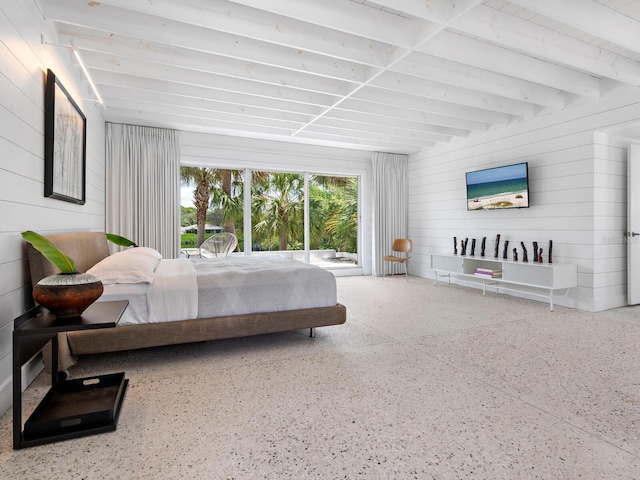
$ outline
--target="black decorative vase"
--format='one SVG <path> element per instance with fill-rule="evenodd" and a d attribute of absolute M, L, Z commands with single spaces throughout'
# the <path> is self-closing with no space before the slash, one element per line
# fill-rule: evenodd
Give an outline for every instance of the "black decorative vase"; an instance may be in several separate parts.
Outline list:
<path fill-rule="evenodd" d="M 78 317 L 103 294 L 104 287 L 101 281 L 95 276 L 84 273 L 74 273 L 72 274 L 56 274 L 42 279 L 34 286 L 32 295 L 34 300 L 60 318 Z"/>

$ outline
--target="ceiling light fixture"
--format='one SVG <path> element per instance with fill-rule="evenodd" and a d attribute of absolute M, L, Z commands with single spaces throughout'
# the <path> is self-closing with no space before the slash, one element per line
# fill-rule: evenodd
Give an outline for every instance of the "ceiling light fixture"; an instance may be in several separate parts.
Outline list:
<path fill-rule="evenodd" d="M 89 83 L 92 90 L 96 96 L 97 100 L 89 99 L 84 100 L 96 101 L 100 103 L 104 109 L 106 106 L 93 81 L 78 51 L 74 45 L 62 45 L 48 42 L 43 34 L 41 34 L 41 43 L 46 46 L 47 45 L 51 45 L 57 47 L 63 48 L 67 48 L 71 49 Z"/>
<path fill-rule="evenodd" d="M 79 53 L 74 46 L 71 46 L 71 49 L 75 56 L 80 66 L 90 85 L 92 89 L 100 104 L 104 107 L 105 105 L 90 75 L 81 58 Z"/>

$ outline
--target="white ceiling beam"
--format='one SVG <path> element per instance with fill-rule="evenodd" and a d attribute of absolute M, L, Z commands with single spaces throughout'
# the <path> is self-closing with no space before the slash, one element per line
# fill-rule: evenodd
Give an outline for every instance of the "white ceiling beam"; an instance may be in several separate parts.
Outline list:
<path fill-rule="evenodd" d="M 454 137 L 464 138 L 469 135 L 470 131 L 430 124 L 398 119 L 390 116 L 376 115 L 370 115 L 343 109 L 336 108 L 327 113 L 323 118 L 328 118 L 345 121 L 358 122 L 363 124 L 383 126 L 387 128 L 399 129 L 409 131 L 431 133 Z"/>
<path fill-rule="evenodd" d="M 472 10 L 484 2 L 486 0 L 440 0 L 448 3 L 447 19 L 447 23 L 456 18 Z"/>
<path fill-rule="evenodd" d="M 343 102 L 332 113 L 350 112 L 355 113 L 363 112 L 364 113 L 385 118 L 392 122 L 398 121 L 449 127 L 467 132 L 472 131 L 484 132 L 491 126 L 487 123 L 468 119 L 428 112 L 407 109 L 402 107 L 365 101 L 354 98 L 350 98 Z"/>
<path fill-rule="evenodd" d="M 86 65 L 92 68 L 115 71 L 119 69 L 136 68 L 136 63 L 141 63 L 147 66 L 154 72 L 157 78 L 161 74 L 161 70 L 165 68 L 173 69 L 174 72 L 181 72 L 185 83 L 189 83 L 193 74 L 213 74 L 251 81 L 270 84 L 282 87 L 311 91 L 325 94 L 341 96 L 352 90 L 353 84 L 337 80 L 303 74 L 295 72 L 287 72 L 282 69 L 265 65 L 247 63 L 243 61 L 232 59 L 217 59 L 213 55 L 209 63 L 196 63 L 186 62 L 179 66 L 164 66 L 168 64 L 161 62 L 147 61 L 140 58 L 134 58 L 91 51 L 82 50 L 82 56 Z"/>
<path fill-rule="evenodd" d="M 222 74 L 186 69 L 133 59 L 124 58 L 116 59 L 107 55 L 90 52 L 82 52 L 85 63 L 90 70 L 103 70 L 142 77 L 153 78 L 191 85 L 195 85 L 239 92 L 246 92 L 256 95 L 326 106 L 340 98 L 338 94 L 332 94 L 300 89 L 269 82 L 263 82 L 248 78 L 243 78 Z"/>
<path fill-rule="evenodd" d="M 360 90 L 350 98 L 360 99 L 381 104 L 404 108 L 421 112 L 426 112 L 452 116 L 456 118 L 467 119 L 495 125 L 506 125 L 512 122 L 516 118 L 513 115 L 480 108 L 462 105 L 447 101 L 438 100 L 386 89 L 372 87 L 368 87 Z"/>
<path fill-rule="evenodd" d="M 350 90 L 346 84 L 325 78 L 300 75 L 282 75 L 282 72 L 265 65 L 238 64 L 234 62 L 211 62 L 209 71 L 205 71 L 166 65 L 161 63 L 147 62 L 142 60 L 125 57 L 115 57 L 108 54 L 87 51 L 83 51 L 82 56 L 88 68 L 127 73 L 154 78 L 163 79 L 166 75 L 170 75 L 172 80 L 182 83 L 193 84 L 197 81 L 202 85 L 215 85 L 212 75 L 229 77 L 235 80 L 269 84 L 284 89 L 300 90 L 333 96 L 341 96 Z"/>
<path fill-rule="evenodd" d="M 455 62 L 418 52 L 414 52 L 411 56 L 395 65 L 393 70 L 402 73 L 426 79 L 475 91 L 479 94 L 489 94 L 558 109 L 565 107 L 565 100 L 562 92 L 553 88 L 497 73 L 473 66 Z"/>
<path fill-rule="evenodd" d="M 384 66 L 394 51 L 393 46 L 278 16 L 265 18 L 266 12 L 249 9 L 234 16 L 234 10 L 229 11 L 229 2 L 217 2 L 207 7 L 208 3 L 202 3 L 199 9 L 169 0 L 159 0 L 152 2 L 131 2 L 127 0 L 109 0 L 121 6 L 115 7 L 103 2 L 79 3 L 75 0 L 46 0 L 43 4 L 44 15 L 49 19 L 72 24 L 85 25 L 98 30 L 104 30 L 104 24 L 118 25 L 118 33 L 203 51 L 214 51 L 223 48 L 238 55 L 257 48 L 268 58 L 275 53 L 284 52 L 288 55 L 297 51 L 300 63 L 304 62 L 304 52 L 311 52 L 373 66 Z M 270 45 L 261 45 L 256 42 L 266 42 Z M 134 7 L 146 12 L 135 11 Z M 217 4 L 223 8 L 214 9 Z"/>
<path fill-rule="evenodd" d="M 513 3 L 585 32 L 595 37 L 603 39 L 617 45 L 635 52 L 640 53 L 640 22 L 632 18 L 617 12 L 596 1 L 590 0 L 511 0 Z"/>
<path fill-rule="evenodd" d="M 126 100 L 132 102 L 147 102 L 206 111 L 225 113 L 282 121 L 293 122 L 300 124 L 308 122 L 312 116 L 261 108 L 253 106 L 240 105 L 228 103 L 188 97 L 172 95 L 165 92 L 142 91 L 112 86 L 102 86 L 100 91 L 103 96 L 112 100 Z"/>
<path fill-rule="evenodd" d="M 183 97 L 191 99 L 200 99 L 227 103 L 232 105 L 251 106 L 281 111 L 315 116 L 321 113 L 323 107 L 296 102 L 260 96 L 221 90 L 202 86 L 190 85 L 149 78 L 145 78 L 100 70 L 93 70 L 92 77 L 100 91 L 105 87 L 114 87 L 136 91 L 146 91 Z"/>
<path fill-rule="evenodd" d="M 165 113 L 160 117 L 157 112 L 130 108 L 126 106 L 110 107 L 105 116 L 106 121 L 126 123 L 137 123 L 149 126 L 156 126 L 194 131 L 202 131 L 210 133 L 233 134 L 242 136 L 267 135 L 285 137 L 290 137 L 291 133 L 290 129 L 231 122 L 222 120 L 192 117 L 177 114 Z"/>
<path fill-rule="evenodd" d="M 305 131 L 312 133 L 319 133 L 350 138 L 360 139 L 370 141 L 380 141 L 399 144 L 414 143 L 418 145 L 433 144 L 439 142 L 425 140 L 417 137 L 413 137 L 399 136 L 391 134 L 345 129 L 340 127 L 336 128 L 330 126 L 314 123 L 306 128 Z"/>
<path fill-rule="evenodd" d="M 465 12 L 479 4 L 485 0 L 385 0 L 376 0 L 376 4 L 389 7 L 389 8 L 403 12 L 419 18 L 444 24 L 451 19 Z"/>
<path fill-rule="evenodd" d="M 351 132 L 357 132 L 355 136 L 364 136 L 371 139 L 371 136 L 380 135 L 398 138 L 410 139 L 418 143 L 427 142 L 446 142 L 450 141 L 452 137 L 448 135 L 443 135 L 426 132 L 421 132 L 395 127 L 391 127 L 384 125 L 370 124 L 340 119 L 332 118 L 325 116 L 313 124 L 317 126 L 328 127 L 337 130 L 343 130 Z"/>
<path fill-rule="evenodd" d="M 304 62 L 300 62 L 299 55 L 286 55 L 282 52 L 278 53 L 274 51 L 281 47 L 276 46 L 270 47 L 268 55 L 263 55 L 265 44 L 260 44 L 255 48 L 248 49 L 247 54 L 240 54 L 238 48 L 227 50 L 220 45 L 205 51 L 173 46 L 163 43 L 167 38 L 159 38 L 155 41 L 137 38 L 117 33 L 103 32 L 77 26 L 63 25 L 59 30 L 60 42 L 74 45 L 81 49 L 112 53 L 171 65 L 176 64 L 193 68 L 207 70 L 211 63 L 225 61 L 226 58 L 273 66 L 297 72 L 353 82 L 363 82 L 369 76 L 369 67 L 359 64 L 336 59 L 329 59 L 320 55 L 308 53 L 304 54 Z M 130 34 L 136 36 L 136 31 Z"/>
<path fill-rule="evenodd" d="M 454 29 L 503 45 L 507 48 L 515 49 L 537 58 L 564 65 L 587 72 L 633 85 L 640 86 L 640 63 L 631 60 L 593 46 L 582 41 L 483 5 L 480 5 L 470 12 L 456 19 L 451 26 Z"/>
<path fill-rule="evenodd" d="M 479 95 L 477 91 L 465 88 L 458 87 L 413 76 L 392 72 L 387 72 L 374 80 L 370 85 L 410 94 L 459 104 L 529 118 L 534 116 L 536 112 L 535 105 L 521 101 L 514 100 L 489 94 Z"/>
<path fill-rule="evenodd" d="M 359 147 L 369 151 L 384 151 L 402 154 L 410 154 L 419 151 L 425 147 L 431 147 L 436 146 L 434 142 L 416 145 L 412 145 L 405 142 L 385 142 L 378 138 L 362 140 L 347 136 L 339 136 L 333 133 L 326 133 L 301 131 L 297 133 L 296 137 L 291 138 L 302 140 L 306 139 L 320 141 L 323 145 L 327 142 L 332 142 L 343 148 L 350 148 L 354 149 Z"/>
<path fill-rule="evenodd" d="M 341 0 L 298 0 L 294 1 L 286 0 L 231 0 L 232 2 L 302 21 L 315 24 L 338 31 L 351 34 L 389 44 L 405 47 L 412 47 L 415 42 L 415 35 L 414 28 L 418 30 L 424 27 L 425 21 L 414 21 L 398 16 L 393 16 L 379 10 L 371 8 L 363 8 L 358 3 Z M 379 27 L 384 24 L 384 28 Z"/>
<path fill-rule="evenodd" d="M 319 144 L 341 148 L 346 148 L 370 151 L 375 150 L 390 151 L 409 154 L 421 149 L 422 145 L 410 145 L 398 143 L 389 143 L 378 141 L 363 141 L 351 138 L 320 134 L 299 135 L 298 137 L 292 137 L 288 131 L 275 128 L 252 126 L 248 130 L 239 124 L 203 119 L 191 119 L 174 115 L 166 115 L 160 121 L 157 115 L 144 113 L 144 112 L 118 108 L 109 110 L 105 115 L 105 120 L 111 122 L 141 124 L 153 127 L 167 128 L 211 134 L 291 142 L 302 144 Z M 435 143 L 425 144 L 432 147 Z"/>
<path fill-rule="evenodd" d="M 249 126 L 254 126 L 270 127 L 290 131 L 295 131 L 300 127 L 300 123 L 268 118 L 222 112 L 188 108 L 177 105 L 171 105 L 163 103 L 147 102 L 139 100 L 112 98 L 108 101 L 110 106 L 116 109 L 127 109 L 144 111 L 149 113 L 161 115 L 173 115 L 191 119 L 201 119 L 221 121 Z"/>
<path fill-rule="evenodd" d="M 418 49 L 422 52 L 462 64 L 472 66 L 524 81 L 529 87 L 522 86 L 521 82 L 513 82 L 513 90 L 523 92 L 521 96 L 527 98 L 536 103 L 531 96 L 536 89 L 536 85 L 545 86 L 592 98 L 600 98 L 600 85 L 598 80 L 592 76 L 504 48 L 444 30 L 437 36 Z M 554 93 L 549 91 L 545 96 L 558 97 Z M 555 104 L 540 103 L 551 107 L 558 108 Z M 512 98 L 518 98 L 518 96 L 504 94 Z"/>

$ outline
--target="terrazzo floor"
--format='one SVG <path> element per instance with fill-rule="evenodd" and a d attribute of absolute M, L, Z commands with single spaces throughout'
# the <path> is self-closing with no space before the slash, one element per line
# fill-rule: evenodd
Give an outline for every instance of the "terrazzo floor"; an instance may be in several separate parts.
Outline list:
<path fill-rule="evenodd" d="M 595 314 L 556 306 L 554 313 L 543 303 L 493 294 L 453 285 L 433 286 L 428 279 L 396 277 L 338 277 L 339 301 L 347 306 L 348 319 L 345 325 L 319 328 L 314 339 L 305 331 L 85 357 L 71 371 L 72 377 L 124 371 L 130 382 L 116 432 L 13 451 L 11 441 L 11 410 L 0 418 L 0 479 L 426 479 L 640 479 L 640 307 L 628 307 Z M 41 374 L 25 393 L 25 418 L 46 391 L 48 378 Z"/>

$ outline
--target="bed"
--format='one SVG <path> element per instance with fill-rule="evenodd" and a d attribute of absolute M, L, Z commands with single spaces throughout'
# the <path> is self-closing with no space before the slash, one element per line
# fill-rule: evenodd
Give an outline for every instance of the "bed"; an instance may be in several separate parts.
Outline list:
<path fill-rule="evenodd" d="M 50 241 L 75 261 L 78 270 L 94 274 L 103 281 L 105 289 L 99 301 L 128 299 L 129 305 L 117 328 L 59 333 L 59 368 L 64 370 L 72 366 L 80 355 L 120 351 L 304 329 L 310 329 L 311 335 L 316 327 L 343 324 L 346 320 L 346 308 L 337 302 L 335 277 L 329 272 L 315 266 L 277 256 L 232 256 L 220 259 L 162 259 L 154 249 L 136 247 L 112 254 L 105 234 L 98 232 L 81 232 L 46 236 Z M 32 283 L 57 272 L 54 266 L 28 243 L 28 256 Z M 48 353 L 45 349 L 45 365 L 48 369 Z"/>

